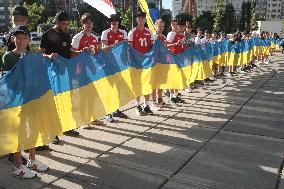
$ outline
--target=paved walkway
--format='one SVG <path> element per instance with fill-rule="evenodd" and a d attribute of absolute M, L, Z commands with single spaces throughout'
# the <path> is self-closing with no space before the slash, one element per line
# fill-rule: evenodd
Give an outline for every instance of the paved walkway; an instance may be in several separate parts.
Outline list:
<path fill-rule="evenodd" d="M 61 145 L 50 145 L 51 151 L 39 153 L 38 159 L 49 164 L 50 170 L 34 179 L 24 180 L 11 176 L 12 165 L 4 157 L 0 161 L 0 188 L 64 188 L 73 189 L 77 188 L 126 189 L 216 189 L 284 189 L 284 180 L 280 173 L 283 166 L 284 144 L 284 56 L 279 54 L 273 58 L 273 64 L 265 65 L 251 73 L 229 79 L 220 79 L 205 88 L 200 88 L 191 94 L 184 94 L 185 103 L 177 109 L 168 109 L 153 116 L 137 117 L 132 109 L 133 103 L 128 104 L 126 112 L 130 117 L 127 121 L 122 119 L 115 123 L 97 127 L 93 130 L 80 130 L 81 136 L 77 138 L 62 136 L 63 141 Z"/>

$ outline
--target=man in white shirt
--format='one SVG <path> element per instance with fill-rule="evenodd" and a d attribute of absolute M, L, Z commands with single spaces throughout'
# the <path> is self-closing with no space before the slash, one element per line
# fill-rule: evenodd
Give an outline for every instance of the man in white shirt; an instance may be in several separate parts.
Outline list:
<path fill-rule="evenodd" d="M 201 43 L 202 31 L 203 30 L 199 29 L 197 31 L 197 36 L 196 36 L 194 41 L 195 43 L 195 45 L 201 45 Z"/>

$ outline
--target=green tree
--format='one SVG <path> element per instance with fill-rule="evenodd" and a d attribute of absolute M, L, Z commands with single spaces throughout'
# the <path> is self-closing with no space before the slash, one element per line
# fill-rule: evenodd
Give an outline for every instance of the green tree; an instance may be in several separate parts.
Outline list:
<path fill-rule="evenodd" d="M 202 14 L 197 17 L 193 22 L 193 29 L 195 29 L 199 28 L 203 30 L 206 30 L 213 31 L 214 16 L 212 12 L 210 11 L 203 11 Z"/>
<path fill-rule="evenodd" d="M 230 3 L 225 6 L 224 15 L 222 19 L 222 31 L 224 31 L 226 33 L 232 33 L 236 31 L 237 30 L 236 23 L 237 23 L 235 10 L 233 5 Z"/>
<path fill-rule="evenodd" d="M 223 13 L 224 11 L 223 4 L 223 0 L 215 0 L 215 16 L 214 20 L 213 31 L 218 32 L 220 32 L 222 28 Z"/>
<path fill-rule="evenodd" d="M 246 26 L 245 30 L 246 32 L 250 32 L 251 30 L 251 23 L 252 9 L 252 5 L 250 1 L 247 2 L 246 11 Z"/>
<path fill-rule="evenodd" d="M 55 18 L 54 17 L 50 17 L 46 20 L 48 21 L 44 23 L 38 25 L 37 30 L 38 32 L 43 33 L 47 31 L 49 29 L 53 27 Z"/>
<path fill-rule="evenodd" d="M 192 15 L 187 14 L 183 13 L 176 15 L 175 19 L 179 21 L 190 22 L 192 22 L 192 17 L 193 19 Z"/>
<path fill-rule="evenodd" d="M 28 27 L 31 31 L 36 30 L 39 23 L 42 18 L 42 14 L 44 10 L 45 9 L 43 5 L 38 3 L 28 4 L 25 2 L 24 1 L 23 6 L 28 10 L 29 18 L 29 22 Z"/>
<path fill-rule="evenodd" d="M 126 10 L 121 8 L 120 10 L 119 8 L 119 12 L 121 20 L 121 25 L 123 26 L 125 30 L 130 31 L 132 28 L 132 13 L 133 11 L 131 7 L 130 7 Z"/>
<path fill-rule="evenodd" d="M 171 13 L 164 13 L 162 10 L 161 18 L 165 23 L 165 29 L 163 33 L 165 34 L 165 35 L 171 31 L 171 25 L 172 17 Z"/>
<path fill-rule="evenodd" d="M 258 29 L 258 25 L 256 15 L 256 0 L 253 0 L 251 4 L 251 8 L 252 6 L 251 11 L 251 30 L 257 31 L 256 30 Z"/>
<path fill-rule="evenodd" d="M 282 27 L 280 33 L 280 34 L 284 35 L 284 19 L 281 19 L 281 23 Z"/>
<path fill-rule="evenodd" d="M 148 5 L 149 8 L 157 8 L 156 4 L 153 2 L 149 2 Z"/>
<path fill-rule="evenodd" d="M 245 31 L 246 27 L 246 16 L 247 4 L 248 3 L 244 2 L 242 4 L 241 16 L 239 22 L 239 30 L 241 31 Z"/>

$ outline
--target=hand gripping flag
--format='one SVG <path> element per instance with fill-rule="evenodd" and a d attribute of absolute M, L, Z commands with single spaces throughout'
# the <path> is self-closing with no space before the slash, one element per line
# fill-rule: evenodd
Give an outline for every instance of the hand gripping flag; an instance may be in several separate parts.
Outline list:
<path fill-rule="evenodd" d="M 108 17 L 110 17 L 111 14 L 116 14 L 115 8 L 111 0 L 83 0 L 90 5 L 95 8 L 103 14 Z"/>

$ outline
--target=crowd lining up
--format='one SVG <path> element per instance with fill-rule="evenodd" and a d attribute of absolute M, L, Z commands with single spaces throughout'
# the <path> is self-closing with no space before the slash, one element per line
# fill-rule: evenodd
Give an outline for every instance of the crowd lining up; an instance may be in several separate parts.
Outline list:
<path fill-rule="evenodd" d="M 101 49 L 99 43 L 98 38 L 92 34 L 94 23 L 93 17 L 88 13 L 83 14 L 80 20 L 83 30 L 72 38 L 69 32 L 69 15 L 65 12 L 60 12 L 56 14 L 54 27 L 50 29 L 42 35 L 40 47 L 31 53 L 42 53 L 45 58 L 55 60 L 60 56 L 69 59 L 76 56 L 84 51 L 91 55 L 95 55 L 101 50 L 107 51 L 108 51 L 121 42 L 128 42 L 134 49 L 143 54 L 148 53 L 157 39 L 163 42 L 174 55 L 178 55 L 191 46 L 200 46 L 204 48 L 207 44 L 211 45 L 229 39 L 230 43 L 234 44 L 257 37 L 264 41 L 273 39 L 279 40 L 278 35 L 268 32 L 264 32 L 259 35 L 255 32 L 238 32 L 230 36 L 222 33 L 203 31 L 199 29 L 195 32 L 192 28 L 189 22 L 173 20 L 171 23 L 172 31 L 166 36 L 163 35 L 165 24 L 164 20 L 158 19 L 155 24 L 156 32 L 154 35 L 145 25 L 147 15 L 143 12 L 139 12 L 136 16 L 137 26 L 128 33 L 118 27 L 120 19 L 118 15 L 111 15 L 109 19 L 110 28 L 104 31 L 101 38 Z M 6 40 L 7 50 L 3 57 L 3 64 L 1 67 L 2 74 L 9 72 L 15 65 L 24 53 L 30 51 L 29 44 L 31 42 L 30 33 L 26 26 L 28 22 L 28 12 L 24 7 L 18 6 L 14 8 L 12 15 L 13 28 L 8 35 Z M 185 91 L 189 93 L 195 88 L 197 82 L 206 85 L 221 77 L 231 77 L 241 73 L 250 72 L 261 64 L 269 64 L 269 58 L 277 46 L 271 45 L 268 52 L 262 53 L 253 57 L 252 61 L 245 63 L 236 62 L 232 64 L 222 64 L 213 60 L 210 64 L 210 68 L 213 74 L 204 80 L 191 83 Z M 159 89 L 155 89 L 152 93 L 141 97 L 137 97 L 135 110 L 138 116 L 148 115 L 161 110 L 166 106 L 174 108 L 178 107 L 178 104 L 184 102 L 179 89 L 169 89 L 165 90 Z M 38 147 L 34 148 L 28 150 L 29 154 L 28 161 L 21 156 L 21 152 L 11 153 L 8 158 L 14 164 L 12 174 L 21 178 L 34 178 L 38 172 L 47 171 L 49 166 L 35 159 L 36 150 L 40 151 L 50 149 L 47 145 Z M 127 119 L 129 117 L 118 109 L 105 117 L 106 122 L 113 122 L 115 117 Z M 91 123 L 84 126 L 84 129 L 91 129 L 96 125 L 101 125 L 105 123 L 100 120 L 96 120 Z M 78 136 L 79 132 L 75 130 L 64 132 L 65 135 L 74 136 Z M 59 144 L 60 140 L 57 136 L 52 143 Z M 164 93 L 166 98 L 162 97 Z"/>

